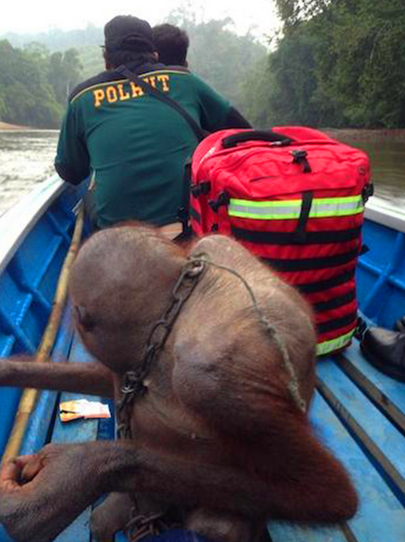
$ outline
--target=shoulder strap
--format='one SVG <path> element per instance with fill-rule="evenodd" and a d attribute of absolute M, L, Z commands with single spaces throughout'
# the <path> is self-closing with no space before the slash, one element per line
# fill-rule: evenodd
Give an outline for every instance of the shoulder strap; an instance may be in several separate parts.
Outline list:
<path fill-rule="evenodd" d="M 134 82 L 148 94 L 165 103 L 174 109 L 185 119 L 192 129 L 199 142 L 203 140 L 205 136 L 203 131 L 191 115 L 182 107 L 176 102 L 162 92 L 148 84 L 141 78 L 135 74 L 124 65 L 122 65 L 115 69 L 115 72 L 125 76 L 130 80 Z"/>

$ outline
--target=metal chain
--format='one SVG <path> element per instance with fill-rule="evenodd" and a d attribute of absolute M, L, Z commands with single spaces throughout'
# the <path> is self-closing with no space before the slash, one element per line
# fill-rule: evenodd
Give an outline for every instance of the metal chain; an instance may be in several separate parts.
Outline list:
<path fill-rule="evenodd" d="M 155 359 L 161 352 L 182 307 L 193 291 L 199 278 L 207 265 L 225 270 L 237 277 L 243 284 L 247 290 L 252 300 L 253 306 L 265 331 L 276 344 L 281 354 L 283 365 L 290 378 L 288 389 L 295 403 L 302 412 L 306 412 L 307 404 L 300 394 L 298 380 L 287 349 L 275 327 L 271 324 L 258 304 L 256 297 L 251 287 L 243 277 L 233 269 L 208 260 L 204 253 L 190 258 L 185 265 L 173 289 L 170 302 L 161 318 L 153 327 L 148 338 L 144 359 L 139 369 L 130 371 L 124 375 L 122 387 L 122 398 L 117 404 L 117 415 L 119 420 L 118 437 L 131 438 L 130 423 L 130 412 L 126 412 L 136 398 L 145 394 L 147 389 L 143 382 Z"/>
<path fill-rule="evenodd" d="M 135 399 L 142 396 L 148 391 L 143 381 L 149 372 L 154 361 L 163 349 L 181 309 L 192 293 L 196 286 L 207 265 L 228 271 L 239 279 L 243 284 L 251 297 L 253 306 L 259 318 L 261 324 L 270 337 L 276 344 L 281 354 L 284 367 L 290 377 L 288 389 L 294 401 L 300 410 L 306 413 L 306 403 L 302 398 L 299 390 L 298 381 L 286 347 L 275 327 L 271 324 L 258 304 L 256 297 L 250 285 L 240 274 L 231 268 L 210 261 L 204 253 L 188 259 L 172 291 L 170 301 L 162 316 L 152 328 L 147 341 L 144 358 L 139 369 L 129 371 L 124 375 L 121 389 L 122 395 L 121 400 L 117 402 L 118 438 L 132 439 L 130 423 L 132 406 Z M 152 514 L 146 515 L 135 514 L 126 527 L 126 531 L 130 536 L 131 541 L 137 542 L 145 536 L 158 534 L 163 526 L 162 519 L 165 514 Z"/>
<path fill-rule="evenodd" d="M 123 378 L 121 391 L 122 395 L 121 399 L 117 402 L 118 434 L 118 438 L 131 438 L 130 419 L 131 414 L 130 410 L 135 399 L 142 396 L 146 393 L 147 389 L 144 383 L 144 379 L 148 374 L 154 361 L 163 349 L 170 333 L 182 307 L 190 296 L 194 289 L 205 268 L 205 261 L 201 259 L 189 259 L 184 266 L 176 283 L 171 293 L 170 301 L 163 314 L 153 327 L 150 332 L 146 345 L 145 354 L 142 363 L 139 368 L 126 372 Z"/>
<path fill-rule="evenodd" d="M 146 536 L 157 536 L 163 531 L 168 529 L 168 527 L 165 523 L 164 519 L 165 513 L 137 514 L 132 511 L 133 516 L 126 526 L 124 532 L 128 539 L 132 542 L 137 542 L 142 538 Z"/>

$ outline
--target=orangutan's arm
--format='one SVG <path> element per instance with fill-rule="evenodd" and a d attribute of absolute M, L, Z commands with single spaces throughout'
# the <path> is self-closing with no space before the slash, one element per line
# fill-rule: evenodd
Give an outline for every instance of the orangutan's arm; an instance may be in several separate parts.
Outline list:
<path fill-rule="evenodd" d="M 97 362 L 80 363 L 78 362 L 36 363 L 32 357 L 17 357 L 9 359 L 0 359 L 0 386 L 28 387 L 32 388 L 81 393 L 113 398 L 113 385 L 112 372 L 101 364 Z"/>
<path fill-rule="evenodd" d="M 83 510 L 103 494 L 111 491 L 126 492 L 138 492 L 163 497 L 174 506 L 194 508 L 208 506 L 212 509 L 259 519 L 275 517 L 293 520 L 334 523 L 350 518 L 356 511 L 357 497 L 341 465 L 317 444 L 307 449 L 304 441 L 302 447 L 312 454 L 307 468 L 292 461 L 289 469 L 268 481 L 258 474 L 261 465 L 250 465 L 243 470 L 230 467 L 186 461 L 168 454 L 139 449 L 132 441 L 121 440 L 69 445 L 47 446 L 35 456 L 20 458 L 13 464 L 6 464 L 0 473 L 0 519 L 16 542 L 50 542 Z M 29 482 L 22 485 L 21 479 Z"/>

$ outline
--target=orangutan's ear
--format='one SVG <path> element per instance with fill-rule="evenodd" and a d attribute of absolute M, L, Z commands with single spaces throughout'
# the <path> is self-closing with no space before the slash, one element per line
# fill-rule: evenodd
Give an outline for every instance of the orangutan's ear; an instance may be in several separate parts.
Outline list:
<path fill-rule="evenodd" d="M 94 328 L 95 327 L 95 323 L 93 319 L 84 306 L 74 306 L 78 326 L 79 326 L 86 332 L 91 332 Z"/>

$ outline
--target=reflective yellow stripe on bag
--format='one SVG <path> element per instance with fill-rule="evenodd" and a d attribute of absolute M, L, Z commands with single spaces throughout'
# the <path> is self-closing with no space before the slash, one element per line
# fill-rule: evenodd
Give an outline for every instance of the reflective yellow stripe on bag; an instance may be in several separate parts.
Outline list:
<path fill-rule="evenodd" d="M 316 345 L 316 355 L 319 356 L 325 355 L 329 353 L 340 349 L 346 346 L 351 340 L 355 332 L 355 329 L 346 334 L 331 340 L 325 341 Z"/>
<path fill-rule="evenodd" d="M 254 219 L 267 220 L 298 219 L 300 215 L 302 203 L 301 199 L 277 201 L 254 201 L 230 198 L 228 210 L 230 216 Z M 347 216 L 361 213 L 365 210 L 362 195 L 354 196 L 332 198 L 313 198 L 309 214 L 309 218 L 319 218 L 343 216 Z"/>

